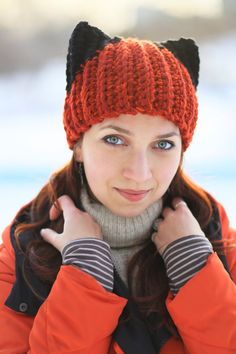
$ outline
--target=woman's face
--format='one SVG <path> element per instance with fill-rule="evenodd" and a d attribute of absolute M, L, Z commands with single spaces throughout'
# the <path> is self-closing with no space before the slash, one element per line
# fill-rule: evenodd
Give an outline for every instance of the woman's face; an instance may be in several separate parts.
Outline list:
<path fill-rule="evenodd" d="M 136 216 L 140 214 L 148 207 L 163 196 L 167 190 L 180 164 L 182 147 L 181 138 L 178 127 L 171 122 L 159 116 L 154 117 L 143 114 L 131 115 L 123 114 L 117 118 L 111 119 L 107 119 L 102 122 L 92 126 L 88 131 L 84 133 L 81 145 L 76 147 L 75 156 L 77 161 L 83 161 L 86 177 L 91 190 L 95 197 L 105 206 L 111 210 L 114 214 L 127 217 Z"/>

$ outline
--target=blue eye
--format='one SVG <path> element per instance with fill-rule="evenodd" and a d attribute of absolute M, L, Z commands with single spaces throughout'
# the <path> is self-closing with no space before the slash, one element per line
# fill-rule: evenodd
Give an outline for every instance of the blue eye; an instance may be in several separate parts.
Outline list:
<path fill-rule="evenodd" d="M 112 145 L 122 145 L 123 143 L 122 139 L 118 137 L 115 135 L 108 135 L 110 136 L 105 136 L 102 140 L 106 143 Z"/>
<path fill-rule="evenodd" d="M 163 141 L 159 141 L 157 144 L 157 148 L 161 150 L 169 150 L 173 148 L 174 147 L 174 143 L 166 140 L 161 140 Z"/>

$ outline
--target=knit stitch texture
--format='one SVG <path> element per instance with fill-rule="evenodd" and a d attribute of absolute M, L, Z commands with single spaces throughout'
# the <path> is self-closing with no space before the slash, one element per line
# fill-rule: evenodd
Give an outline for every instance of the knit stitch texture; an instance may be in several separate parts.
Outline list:
<path fill-rule="evenodd" d="M 182 38 L 178 41 L 169 41 L 165 43 L 156 43 L 146 40 L 141 40 L 134 38 L 118 38 L 110 39 L 103 32 L 83 22 L 72 36 L 69 49 L 67 67 L 67 92 L 64 109 L 64 126 L 69 146 L 72 150 L 82 134 L 93 125 L 109 118 L 115 118 L 122 114 L 129 114 L 134 116 L 139 113 L 155 116 L 159 115 L 171 121 L 179 127 L 182 138 L 183 149 L 186 150 L 192 139 L 198 116 L 198 105 L 196 95 L 196 86 L 198 82 L 198 67 L 199 63 L 198 50 L 193 40 Z M 187 57 L 191 59 L 188 64 Z M 178 56 L 179 51 L 180 60 Z"/>

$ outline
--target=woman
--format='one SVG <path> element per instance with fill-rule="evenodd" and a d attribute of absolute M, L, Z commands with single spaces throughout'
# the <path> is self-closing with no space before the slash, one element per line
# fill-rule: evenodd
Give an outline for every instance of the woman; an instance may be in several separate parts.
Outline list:
<path fill-rule="evenodd" d="M 236 288 L 234 283 L 236 276 L 236 253 L 233 247 L 236 234 L 230 227 L 223 207 L 209 194 L 186 177 L 181 166 L 184 152 L 190 144 L 197 120 L 197 107 L 196 88 L 198 83 L 199 61 L 198 48 L 192 39 L 185 39 L 156 43 L 135 39 L 111 38 L 98 29 L 80 21 L 72 33 L 67 59 L 67 93 L 64 112 L 64 125 L 69 146 L 73 151 L 72 161 L 61 170 L 56 172 L 34 200 L 20 210 L 12 223 L 4 232 L 0 258 L 1 336 L 0 343 L 1 353 L 21 354 L 26 353 L 130 354 L 157 353 L 223 354 L 236 352 Z"/>

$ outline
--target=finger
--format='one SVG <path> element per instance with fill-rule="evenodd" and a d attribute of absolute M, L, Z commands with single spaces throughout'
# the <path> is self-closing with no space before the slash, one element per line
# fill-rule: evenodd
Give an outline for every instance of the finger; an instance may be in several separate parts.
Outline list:
<path fill-rule="evenodd" d="M 54 220 L 59 219 L 57 218 L 61 215 L 62 211 L 57 201 L 52 205 L 52 206 L 49 211 L 49 216 L 50 220 Z"/>
<path fill-rule="evenodd" d="M 162 212 L 162 216 L 165 218 L 171 213 L 174 211 L 170 208 L 169 207 L 165 207 Z"/>
<path fill-rule="evenodd" d="M 172 204 L 175 210 L 176 209 L 179 207 L 184 207 L 182 206 L 186 207 L 187 205 L 187 204 L 183 199 L 179 198 L 174 198 L 172 202 Z"/>
<path fill-rule="evenodd" d="M 160 246 L 159 244 L 158 246 L 158 236 L 156 232 L 155 232 L 151 235 L 151 239 L 152 241 L 155 245 L 159 253 L 162 255 L 162 254 L 167 246 L 168 244 L 169 243 L 165 243 Z"/>
<path fill-rule="evenodd" d="M 153 234 L 152 232 L 151 239 L 154 243 L 155 241 L 155 237 L 156 239 L 157 234 L 155 231 Z"/>
<path fill-rule="evenodd" d="M 56 248 L 59 249 L 60 242 L 60 235 L 53 230 L 51 229 L 41 229 L 40 233 L 44 240 L 52 245 Z"/>
<path fill-rule="evenodd" d="M 152 226 L 155 231 L 158 231 L 158 225 L 164 220 L 162 218 L 159 218 L 155 219 Z"/>
<path fill-rule="evenodd" d="M 53 220 L 57 219 L 59 215 L 63 212 L 65 218 L 67 218 L 67 217 L 71 212 L 73 210 L 76 208 L 74 203 L 71 198 L 67 195 L 63 195 L 57 199 L 57 204 L 54 203 L 50 210 L 49 215 L 50 219 Z M 58 203 L 58 205 L 60 209 L 58 209 L 57 205 Z"/>

